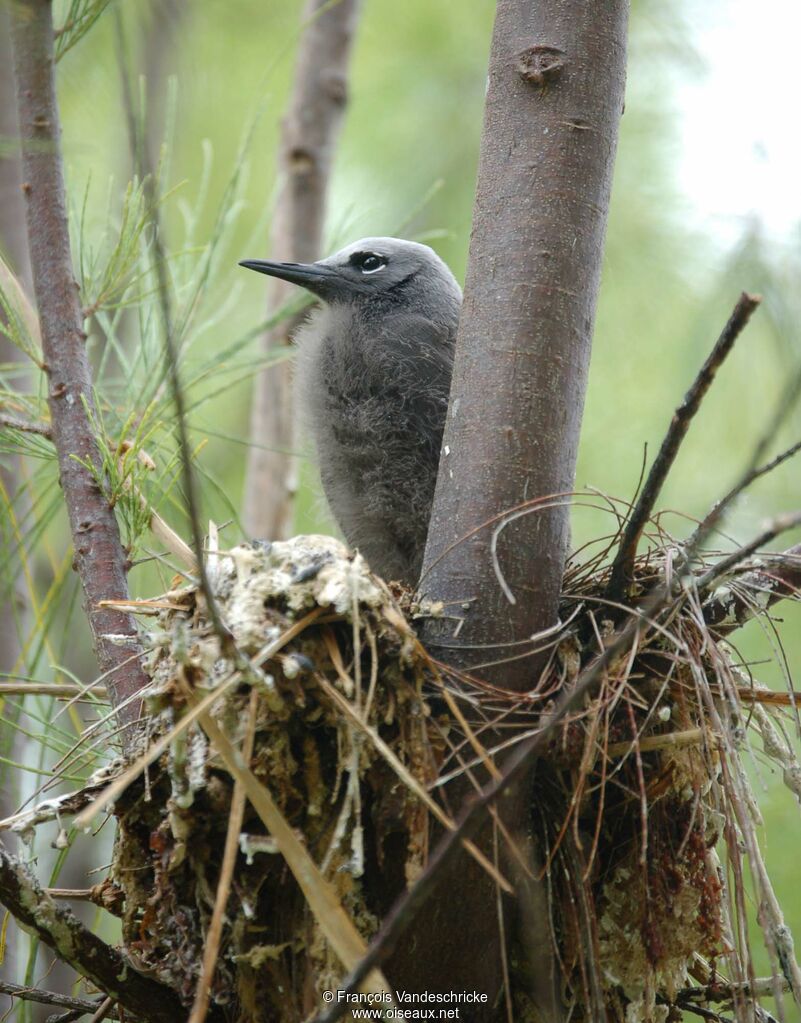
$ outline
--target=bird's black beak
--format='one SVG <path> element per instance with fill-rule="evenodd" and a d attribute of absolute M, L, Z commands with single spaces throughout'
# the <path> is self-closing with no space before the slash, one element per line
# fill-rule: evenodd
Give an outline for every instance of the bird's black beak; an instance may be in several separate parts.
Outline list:
<path fill-rule="evenodd" d="M 258 260 L 242 260 L 239 265 L 252 270 L 298 285 L 323 298 L 327 298 L 332 290 L 331 286 L 340 276 L 333 270 L 321 264 L 286 263 Z"/>

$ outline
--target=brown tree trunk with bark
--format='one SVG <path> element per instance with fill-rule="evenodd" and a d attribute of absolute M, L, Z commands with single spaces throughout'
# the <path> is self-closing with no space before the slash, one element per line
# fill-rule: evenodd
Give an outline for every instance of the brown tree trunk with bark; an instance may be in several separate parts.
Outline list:
<path fill-rule="evenodd" d="M 305 28 L 298 54 L 291 100 L 284 122 L 279 168 L 282 185 L 276 204 L 269 245 L 270 258 L 290 262 L 312 262 L 321 257 L 328 182 L 347 97 L 347 71 L 360 0 L 340 0 L 332 6 L 327 0 L 309 0 L 304 11 Z M 262 372 L 256 379 L 251 414 L 249 454 L 245 487 L 244 518 L 249 535 L 272 540 L 286 538 L 292 532 L 297 469 L 293 452 L 296 444 L 292 403 L 291 365 L 286 359 Z M 288 343 L 300 317 L 293 317 L 282 322 L 262 338 L 262 354 Z M 293 286 L 274 279 L 269 286 L 269 308 L 274 312 L 293 293 Z"/>
<path fill-rule="evenodd" d="M 533 685 L 537 644 L 518 644 L 557 623 L 559 595 L 569 539 L 569 495 L 573 484 L 619 121 L 623 106 L 628 3 L 624 0 L 559 0 L 535 5 L 525 0 L 499 0 L 492 49 L 473 227 L 448 418 L 421 585 L 424 595 L 444 602 L 449 616 L 428 621 L 423 635 L 430 649 L 444 660 L 521 690 Z"/>
<path fill-rule="evenodd" d="M 428 649 L 443 661 L 517 691 L 534 687 L 540 643 L 520 643 L 555 625 L 569 537 L 569 495 L 573 485 L 619 123 L 623 107 L 628 1 L 559 0 L 549 4 L 499 0 L 493 37 L 472 234 L 449 409 L 420 589 L 424 596 L 443 603 L 446 615 L 426 621 L 423 634 Z M 477 1012 L 476 1020 L 504 1019 L 502 946 L 509 950 L 511 918 L 523 909 L 535 916 L 544 904 L 536 885 L 521 885 L 516 903 L 506 905 L 504 926 L 499 922 L 497 890 L 461 856 L 452 864 L 416 923 L 414 953 L 401 949 L 389 977 L 413 976 L 418 987 L 475 986 L 489 995 L 489 1004 Z M 537 920 L 538 946 L 526 948 L 537 989 L 532 996 L 543 1019 L 559 1019 L 548 920 Z M 518 847 L 531 850 L 527 784 L 513 786 L 497 808 Z M 509 876 L 519 877 L 502 841 L 502 864 Z M 466 783 L 451 798 L 469 798 Z M 489 849 L 489 827 L 478 844 Z"/>
<path fill-rule="evenodd" d="M 97 656 L 122 724 L 136 720 L 140 709 L 134 696 L 148 681 L 140 665 L 137 631 L 131 615 L 100 605 L 101 601 L 127 599 L 126 563 L 115 515 L 88 464 L 101 473 L 103 460 L 91 427 L 96 415 L 78 289 L 72 268 L 59 140 L 60 126 L 55 90 L 52 9 L 50 0 L 23 0 L 12 7 L 12 34 L 29 249 L 40 325 L 53 437 L 75 551 L 75 566 L 83 587 Z"/>
<path fill-rule="evenodd" d="M 0 252 L 30 295 L 30 274 L 21 187 L 22 179 L 19 156 L 10 144 L 19 137 L 14 94 L 8 12 L 0 7 L 0 138 L 9 147 L 0 153 Z M 14 669 L 21 650 L 19 639 L 18 623 L 23 619 L 26 600 L 18 573 L 16 583 L 3 573 L 0 577 L 0 672 L 9 672 Z M 24 497 L 20 458 L 11 456 L 0 470 L 0 477 L 9 500 L 14 504 L 18 516 L 23 515 L 28 501 Z M 4 337 L 0 335 L 0 363 L 11 364 L 22 360 L 22 353 Z M 8 523 L 9 535 L 2 537 L 10 550 L 14 545 Z M 8 557 L 9 574 L 16 559 Z"/>

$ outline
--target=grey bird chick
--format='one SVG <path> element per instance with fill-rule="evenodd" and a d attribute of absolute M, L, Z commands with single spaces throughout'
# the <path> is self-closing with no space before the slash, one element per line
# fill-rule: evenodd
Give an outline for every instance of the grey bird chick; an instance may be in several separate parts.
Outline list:
<path fill-rule="evenodd" d="M 383 577 L 415 585 L 419 578 L 433 496 L 451 380 L 454 344 L 462 297 L 460 287 L 447 266 L 428 246 L 394 238 L 376 237 L 359 240 L 329 258 L 310 264 L 243 261 L 240 265 L 302 286 L 323 301 L 294 336 L 298 349 L 295 373 L 297 399 L 308 431 L 315 443 L 326 499 L 348 543 L 364 555 L 373 570 Z"/>

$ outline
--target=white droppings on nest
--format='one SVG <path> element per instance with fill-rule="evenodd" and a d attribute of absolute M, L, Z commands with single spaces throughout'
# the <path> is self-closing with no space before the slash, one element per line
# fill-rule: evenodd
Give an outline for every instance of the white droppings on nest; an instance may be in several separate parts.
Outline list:
<path fill-rule="evenodd" d="M 376 609 L 389 600 L 389 594 L 370 572 L 361 555 L 352 555 L 341 542 L 329 536 L 309 535 L 263 545 L 242 545 L 220 556 L 217 571 L 217 589 L 225 603 L 226 621 L 239 644 L 245 647 L 264 642 L 264 610 L 266 604 L 285 604 L 289 611 L 300 612 L 317 606 L 329 607 L 338 614 L 350 615 L 355 604 Z"/>
<path fill-rule="evenodd" d="M 285 627 L 285 617 L 295 618 L 317 606 L 349 619 L 361 610 L 378 610 L 393 603 L 392 596 L 381 581 L 371 574 L 366 562 L 359 554 L 353 555 L 341 542 L 330 536 L 302 535 L 283 542 L 244 544 L 215 555 L 214 592 L 223 619 L 241 653 L 252 655 L 279 638 Z M 230 674 L 233 665 L 222 655 L 218 638 L 191 621 L 192 603 L 189 599 L 185 612 L 172 608 L 160 615 L 160 626 L 147 633 L 152 683 L 143 694 L 152 713 L 161 709 L 160 695 L 171 692 L 176 662 L 185 662 L 201 670 L 204 687 L 211 688 Z M 275 689 L 273 676 L 255 673 L 252 681 L 269 696 Z M 203 623 L 204 614 L 202 593 L 192 589 L 182 591 L 182 600 L 195 594 Z M 284 674 L 291 677 L 304 667 L 284 659 Z"/>

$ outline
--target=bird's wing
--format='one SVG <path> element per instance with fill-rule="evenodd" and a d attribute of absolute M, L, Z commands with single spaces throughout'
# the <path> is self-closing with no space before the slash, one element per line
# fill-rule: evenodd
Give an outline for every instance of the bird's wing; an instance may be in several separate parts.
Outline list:
<path fill-rule="evenodd" d="M 453 362 L 455 330 L 440 323 L 433 322 L 426 316 L 412 312 L 403 311 L 385 319 L 384 330 L 391 351 L 411 369 L 420 389 L 424 391 L 433 388 L 435 392 L 444 390 L 447 398 Z"/>

